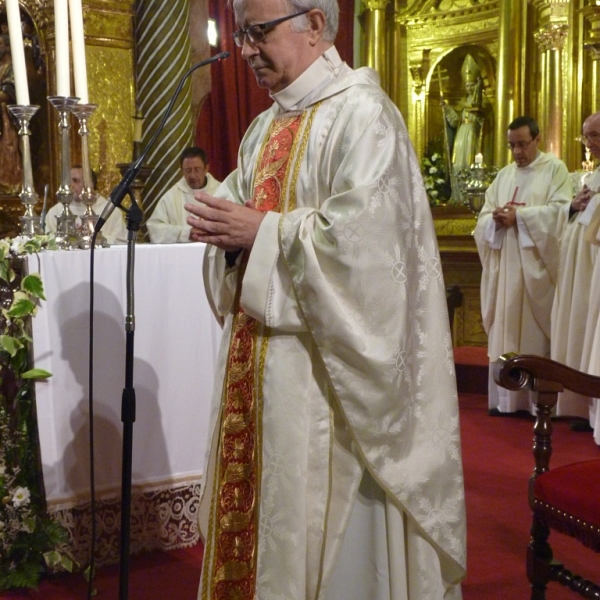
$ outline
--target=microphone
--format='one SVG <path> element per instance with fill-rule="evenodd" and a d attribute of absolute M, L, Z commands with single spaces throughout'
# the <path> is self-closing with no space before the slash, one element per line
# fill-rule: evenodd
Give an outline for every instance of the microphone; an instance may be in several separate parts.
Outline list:
<path fill-rule="evenodd" d="M 212 63 L 220 61 L 230 56 L 230 52 L 224 51 L 198 63 L 190 68 L 181 78 L 159 126 L 137 160 L 131 164 L 121 180 L 110 193 L 107 203 L 100 215 L 94 229 L 97 234 L 100 231 L 106 221 L 117 207 L 121 207 L 122 201 L 129 192 L 129 188 L 137 176 L 145 158 L 148 152 L 165 126 L 166 122 L 172 111 L 175 102 L 182 88 L 185 81 L 190 74 L 197 69 Z"/>

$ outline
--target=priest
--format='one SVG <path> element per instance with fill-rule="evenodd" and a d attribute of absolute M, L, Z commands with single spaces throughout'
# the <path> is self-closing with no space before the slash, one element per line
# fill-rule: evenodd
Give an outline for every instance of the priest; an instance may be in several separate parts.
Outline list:
<path fill-rule="evenodd" d="M 600 377 L 600 345 L 597 337 L 600 332 L 598 321 L 600 317 L 600 261 L 595 259 L 590 283 L 589 304 L 587 315 L 581 362 L 581 370 Z M 600 173 L 597 168 L 586 183 L 589 190 L 589 195 L 593 196 L 590 202 L 594 211 L 584 234 L 584 239 L 593 244 L 597 254 L 597 248 L 600 243 L 600 193 Z M 600 113 L 595 113 L 586 120 L 583 130 L 583 137 L 586 144 L 595 158 L 600 158 Z M 600 411 L 598 407 L 599 399 L 595 399 L 591 402 L 589 415 L 590 425 L 593 429 L 595 442 L 600 445 Z"/>
<path fill-rule="evenodd" d="M 474 234 L 483 269 L 481 291 L 482 320 L 488 339 L 488 354 L 491 364 L 506 352 L 528 353 L 543 356 L 550 356 L 550 319 L 558 268 L 558 246 L 556 231 L 559 208 L 571 201 L 571 186 L 568 171 L 564 163 L 551 154 L 539 151 L 540 137 L 539 127 L 533 118 L 522 116 L 514 120 L 508 127 L 507 143 L 515 161 L 502 169 L 486 192 L 486 201 L 478 219 Z M 494 381 L 490 369 L 488 398 L 490 414 L 499 415 L 523 410 L 532 411 L 533 405 L 526 389 L 514 393 L 498 386 Z"/>
<path fill-rule="evenodd" d="M 159 200 L 146 224 L 151 243 L 185 243 L 193 241 L 190 237 L 191 227 L 187 224 L 186 219 L 189 213 L 184 208 L 187 203 L 195 203 L 194 195 L 196 191 L 201 190 L 210 194 L 214 194 L 220 183 L 209 172 L 209 166 L 206 152 L 198 147 L 192 146 L 184 149 L 180 155 L 179 162 L 182 176 Z"/>
<path fill-rule="evenodd" d="M 253 122 L 241 143 L 237 170 L 226 179 L 214 197 L 199 192 L 195 197 L 206 206 L 187 206 L 193 239 L 209 243 L 204 266 L 206 288 L 217 317 L 225 323 L 211 421 L 212 438 L 200 508 L 200 527 L 206 544 L 199 599 L 234 598 L 441 600 L 460 598 L 460 582 L 465 572 L 465 518 L 457 398 L 445 293 L 434 229 L 418 162 L 399 112 L 380 87 L 377 74 L 369 69 L 352 70 L 341 59 L 334 45 L 339 11 L 337 0 L 233 0 L 238 28 L 233 37 L 261 86 L 269 89 L 274 104 Z"/>
<path fill-rule="evenodd" d="M 592 279 L 599 243 L 593 235 L 589 242 L 586 234 L 600 199 L 600 171 L 597 167 L 594 171 L 585 173 L 581 187 L 570 204 L 563 207 L 559 214 L 559 226 L 560 260 L 555 298 L 552 311 L 551 348 L 551 358 L 578 370 L 589 371 L 589 353 L 591 349 L 591 336 L 585 344 L 586 329 L 595 335 L 594 321 L 598 319 L 599 305 L 588 326 L 587 319 L 593 287 Z M 584 421 L 576 421 L 570 425 L 575 430 L 591 430 L 589 422 L 589 407 L 593 409 L 592 400 L 568 390 L 560 394 L 556 416 L 580 416 Z M 600 159 L 600 111 L 588 117 L 583 124 L 582 139 L 595 159 Z M 595 374 L 600 374 L 600 367 Z"/>

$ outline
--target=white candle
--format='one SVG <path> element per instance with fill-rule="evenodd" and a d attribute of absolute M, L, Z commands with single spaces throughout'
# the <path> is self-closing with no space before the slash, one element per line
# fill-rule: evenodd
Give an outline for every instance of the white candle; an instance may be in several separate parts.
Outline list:
<path fill-rule="evenodd" d="M 67 0 L 54 0 L 55 32 L 56 73 L 57 96 L 69 97 L 71 95 L 70 84 L 69 36 L 68 17 L 68 7 Z"/>
<path fill-rule="evenodd" d="M 82 5 L 82 0 L 69 0 L 69 12 L 71 31 L 71 38 L 73 54 L 73 67 L 76 96 L 80 98 L 79 103 L 84 104 L 89 104 L 88 91 L 85 46 Z"/>
<path fill-rule="evenodd" d="M 133 142 L 141 142 L 143 135 L 143 128 L 144 118 L 136 114 L 134 117 L 134 121 Z"/>
<path fill-rule="evenodd" d="M 18 0 L 6 0 L 5 2 L 9 32 L 12 61 L 16 92 L 16 103 L 19 105 L 30 105 L 24 50 L 20 13 Z"/>
<path fill-rule="evenodd" d="M 475 164 L 483 164 L 483 157 L 482 153 L 478 153 L 475 157 Z"/>

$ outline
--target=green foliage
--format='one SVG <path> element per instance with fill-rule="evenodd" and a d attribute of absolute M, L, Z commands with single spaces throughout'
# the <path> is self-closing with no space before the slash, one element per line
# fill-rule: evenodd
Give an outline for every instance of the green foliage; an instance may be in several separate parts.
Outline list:
<path fill-rule="evenodd" d="M 73 563 L 67 551 L 67 535 L 64 529 L 44 512 L 38 476 L 38 436 L 35 415 L 33 386 L 34 380 L 47 378 L 52 375 L 43 369 L 30 368 L 30 319 L 34 316 L 40 299 L 45 299 L 41 277 L 37 273 L 22 277 L 22 256 L 38 252 L 44 247 L 55 248 L 53 237 L 37 236 L 31 239 L 20 238 L 0 240 L 0 591 L 12 588 L 36 587 L 44 570 L 60 567 L 72 570 Z"/>

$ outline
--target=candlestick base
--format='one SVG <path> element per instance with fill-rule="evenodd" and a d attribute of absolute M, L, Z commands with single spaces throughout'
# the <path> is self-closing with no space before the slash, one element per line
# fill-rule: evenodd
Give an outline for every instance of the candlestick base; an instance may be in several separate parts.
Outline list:
<path fill-rule="evenodd" d="M 30 137 L 31 133 L 29 126 L 31 119 L 39 109 L 39 106 L 31 105 L 10 105 L 6 108 L 15 116 L 19 124 L 19 134 L 23 171 L 23 180 L 22 187 L 19 197 L 25 209 L 25 214 L 20 218 L 21 228 L 21 234 L 26 237 L 32 237 L 37 234 L 42 233 L 40 221 L 40 217 L 33 213 L 33 208 L 38 201 L 38 196 L 33 186 L 32 164 L 31 159 Z"/>
<path fill-rule="evenodd" d="M 96 194 L 94 189 L 91 166 L 89 156 L 89 146 L 88 139 L 89 135 L 88 122 L 98 105 L 93 104 L 83 104 L 79 103 L 72 108 L 72 112 L 77 118 L 79 122 L 79 128 L 78 132 L 81 138 L 82 170 L 82 179 L 83 187 L 80 200 L 86 205 L 86 209 L 85 213 L 81 218 L 82 227 L 80 233 L 79 247 L 83 249 L 91 249 L 94 230 L 99 217 L 93 210 L 93 206 L 96 200 Z M 109 247 L 108 242 L 101 232 L 98 232 L 95 239 L 95 247 Z"/>
<path fill-rule="evenodd" d="M 69 131 L 70 127 L 69 116 L 80 98 L 75 97 L 57 96 L 51 96 L 47 99 L 57 111 L 59 116 L 60 148 L 61 152 L 60 169 L 60 185 L 56 195 L 63 206 L 63 212 L 57 216 L 57 224 L 56 239 L 57 245 L 60 249 L 69 250 L 77 248 L 80 240 L 80 234 L 75 225 L 75 216 L 70 209 L 70 205 L 73 200 L 73 192 L 71 186 L 70 141 Z"/>
<path fill-rule="evenodd" d="M 68 205 L 64 205 L 63 211 L 60 215 L 56 215 L 57 225 L 55 236 L 57 248 L 64 250 L 70 250 L 77 249 L 79 246 L 80 236 L 76 226 L 76 217 L 70 210 Z"/>

